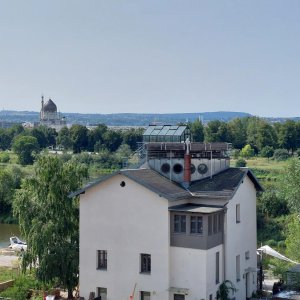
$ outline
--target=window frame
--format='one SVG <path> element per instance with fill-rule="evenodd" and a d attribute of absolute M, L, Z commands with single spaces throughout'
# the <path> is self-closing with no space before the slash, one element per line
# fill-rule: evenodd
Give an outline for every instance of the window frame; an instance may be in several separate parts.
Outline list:
<path fill-rule="evenodd" d="M 248 250 L 249 251 L 245 251 L 245 259 L 248 260 L 250 259 L 250 251 Z"/>
<path fill-rule="evenodd" d="M 190 234 L 193 235 L 203 235 L 203 216 L 190 216 Z M 194 224 L 194 233 L 192 230 L 192 224 Z M 192 221 L 193 220 L 195 221 Z"/>
<path fill-rule="evenodd" d="M 236 280 L 238 283 L 241 279 L 240 264 L 240 255 L 237 255 L 236 258 Z"/>
<path fill-rule="evenodd" d="M 151 274 L 151 254 L 143 253 L 141 253 L 140 256 L 140 273 L 143 274 Z"/>
<path fill-rule="evenodd" d="M 97 270 L 107 270 L 107 250 L 97 250 Z"/>
<path fill-rule="evenodd" d="M 220 251 L 216 252 L 215 259 L 216 266 L 215 273 L 215 283 L 218 284 L 220 283 L 220 252 L 218 252 Z"/>
<path fill-rule="evenodd" d="M 148 298 L 151 299 L 151 292 L 147 291 L 140 291 L 140 300 L 146 300 L 145 296 L 146 297 L 150 297 Z"/>
<path fill-rule="evenodd" d="M 106 299 L 103 299 L 103 300 L 107 300 L 107 293 L 107 288 L 101 287 L 97 287 L 97 297 L 100 297 L 101 295 L 101 300 L 103 296 L 103 295 L 100 294 L 103 293 L 104 291 L 106 298 Z M 101 291 L 102 289 L 102 292 Z"/>
<path fill-rule="evenodd" d="M 174 214 L 173 219 L 173 233 L 178 234 L 186 234 L 187 222 L 187 216 L 183 214 Z M 178 231 L 176 228 L 176 223 L 178 226 Z M 177 218 L 178 220 L 178 221 L 176 220 Z"/>
<path fill-rule="evenodd" d="M 241 222 L 240 209 L 240 204 L 236 204 L 236 223 L 240 223 Z"/>

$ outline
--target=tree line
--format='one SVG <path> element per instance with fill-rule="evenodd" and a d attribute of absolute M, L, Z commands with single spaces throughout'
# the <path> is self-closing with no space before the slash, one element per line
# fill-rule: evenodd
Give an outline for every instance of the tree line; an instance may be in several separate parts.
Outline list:
<path fill-rule="evenodd" d="M 55 129 L 42 126 L 36 127 L 32 129 L 26 129 L 19 125 L 6 129 L 0 129 L 0 150 L 5 150 L 12 149 L 18 156 L 21 165 L 32 164 L 34 160 L 34 154 L 46 148 L 71 150 L 75 153 L 79 153 L 83 151 L 94 152 L 102 152 L 100 151 L 115 152 L 122 144 L 128 145 L 128 147 L 132 152 L 137 148 L 137 143 L 142 141 L 142 135 L 144 130 L 142 128 L 132 129 L 125 131 L 109 129 L 106 125 L 101 124 L 90 130 L 86 126 L 80 125 L 74 125 L 70 128 L 64 126 L 58 133 Z M 6 162 L 7 157 L 3 156 L 1 157 L 2 162 Z"/>
<path fill-rule="evenodd" d="M 254 154 L 258 154 L 266 147 L 271 147 L 275 149 L 281 148 L 293 153 L 298 148 L 300 148 L 300 123 L 292 120 L 288 120 L 283 123 L 271 123 L 259 117 L 247 117 L 245 118 L 237 118 L 227 122 L 216 120 L 210 122 L 209 121 L 205 127 L 198 119 L 194 123 L 190 123 L 190 126 L 194 141 L 203 142 L 201 141 L 210 142 L 225 142 L 232 143 L 233 148 L 237 149 L 241 149 L 249 144 L 254 151 Z"/>
<path fill-rule="evenodd" d="M 31 129 L 25 129 L 20 125 L 7 129 L 0 129 L 0 150 L 12 149 L 18 156 L 20 164 L 32 164 L 35 156 L 31 153 L 37 153 L 41 150 L 50 147 L 68 150 L 78 153 L 85 151 L 99 153 L 105 151 L 111 153 L 117 151 L 121 145 L 127 145 L 131 151 L 136 150 L 138 142 L 142 142 L 143 128 L 126 130 L 128 131 L 114 130 L 109 128 L 103 124 L 99 124 L 96 128 L 90 129 L 82 125 L 74 125 L 70 128 L 64 126 L 58 133 L 55 129 L 41 126 Z M 226 142 L 231 143 L 234 149 L 242 149 L 249 144 L 254 154 L 261 154 L 266 157 L 272 156 L 275 149 L 284 149 L 291 153 L 300 147 L 300 122 L 289 120 L 283 123 L 271 123 L 259 117 L 246 117 L 244 118 L 237 118 L 227 122 L 217 120 L 211 121 L 204 125 L 198 120 L 188 123 L 192 134 L 192 140 L 196 142 Z"/>

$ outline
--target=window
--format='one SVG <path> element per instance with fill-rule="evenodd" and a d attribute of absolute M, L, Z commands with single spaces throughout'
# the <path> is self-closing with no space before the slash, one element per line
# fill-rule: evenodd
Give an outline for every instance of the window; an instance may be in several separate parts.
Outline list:
<path fill-rule="evenodd" d="M 240 223 L 240 204 L 237 204 L 236 207 L 236 223 Z"/>
<path fill-rule="evenodd" d="M 240 281 L 240 255 L 237 255 L 236 258 L 236 281 Z"/>
<path fill-rule="evenodd" d="M 186 231 L 186 216 L 184 215 L 174 215 L 174 232 L 177 233 L 185 233 Z"/>
<path fill-rule="evenodd" d="M 211 293 L 209 296 L 209 300 L 213 300 L 213 295 Z"/>
<path fill-rule="evenodd" d="M 149 254 L 140 254 L 141 269 L 140 272 L 143 273 L 151 273 L 151 255 Z"/>
<path fill-rule="evenodd" d="M 107 300 L 107 288 L 99 287 L 97 289 L 97 297 L 101 297 L 101 300 Z"/>
<path fill-rule="evenodd" d="M 208 235 L 212 235 L 212 220 L 213 216 L 211 215 L 209 215 L 208 218 Z"/>
<path fill-rule="evenodd" d="M 247 251 L 245 253 L 245 258 L 246 260 L 250 259 L 250 253 L 251 252 Z"/>
<path fill-rule="evenodd" d="M 141 291 L 140 294 L 140 300 L 150 300 L 150 292 L 145 291 Z"/>
<path fill-rule="evenodd" d="M 217 285 L 220 281 L 219 274 L 220 273 L 219 270 L 219 264 L 220 266 L 219 262 L 219 258 L 220 258 L 219 252 L 216 252 L 216 272 L 215 276 L 216 282 Z"/>
<path fill-rule="evenodd" d="M 190 233 L 193 234 L 202 234 L 203 232 L 203 220 L 201 216 L 191 216 L 190 221 Z"/>
<path fill-rule="evenodd" d="M 97 269 L 107 270 L 107 251 L 105 250 L 98 250 L 97 253 Z"/>
<path fill-rule="evenodd" d="M 174 300 L 185 300 L 185 295 L 179 294 L 174 294 Z"/>

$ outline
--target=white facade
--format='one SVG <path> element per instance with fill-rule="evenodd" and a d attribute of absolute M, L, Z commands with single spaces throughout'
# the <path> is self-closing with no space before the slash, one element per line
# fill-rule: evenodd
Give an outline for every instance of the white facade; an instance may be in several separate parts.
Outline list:
<path fill-rule="evenodd" d="M 133 181 L 121 175 L 118 175 L 92 188 L 85 194 L 81 196 L 80 206 L 80 294 L 87 300 L 90 292 L 96 292 L 96 287 L 103 287 L 107 288 L 108 300 L 128 300 L 131 294 L 135 284 L 137 284 L 136 295 L 140 291 L 151 291 L 151 299 L 168 299 L 169 279 L 169 260 L 168 201 L 144 188 Z M 107 250 L 108 259 L 106 271 L 96 269 L 96 250 Z M 151 274 L 140 274 L 140 253 L 151 254 Z M 119 185 L 122 181 L 126 184 L 124 188 Z"/>
<path fill-rule="evenodd" d="M 226 221 L 225 228 L 225 249 L 226 257 L 225 262 L 226 278 L 231 280 L 237 289 L 235 296 L 236 299 L 246 299 L 246 287 L 248 288 L 247 297 L 251 297 L 252 293 L 257 290 L 257 272 L 256 237 L 256 190 L 251 180 L 247 177 L 245 177 L 242 183 L 234 196 L 227 205 Z M 240 279 L 238 282 L 236 276 L 236 258 L 239 254 L 240 258 Z M 237 205 L 239 205 L 240 215 L 240 222 L 237 222 L 236 215 Z M 249 251 L 249 256 L 245 253 Z M 246 254 L 248 258 L 246 260 Z"/>
<path fill-rule="evenodd" d="M 150 292 L 151 300 L 173 300 L 176 293 L 185 295 L 185 300 L 215 299 L 216 294 L 219 284 L 226 280 L 232 281 L 238 290 L 234 296 L 238 300 L 247 299 L 256 288 L 256 188 L 248 176 L 244 177 L 232 199 L 228 200 L 218 200 L 195 198 L 193 203 L 212 203 L 218 205 L 225 204 L 223 243 L 207 249 L 198 249 L 171 246 L 170 239 L 171 224 L 169 211 L 170 201 L 159 194 L 151 190 L 122 174 L 117 174 L 85 190 L 80 197 L 80 295 L 88 299 L 90 292 L 97 294 L 97 288 L 107 288 L 107 300 L 128 300 L 136 284 L 135 299 L 139 300 L 141 291 Z M 141 273 L 140 254 L 151 254 L 151 273 Z M 107 269 L 103 270 L 97 269 L 97 250 L 107 250 Z M 236 258 L 240 256 L 240 278 L 237 282 Z M 182 204 L 188 200 L 182 200 L 172 201 L 172 205 Z M 237 205 L 239 205 L 239 216 L 240 222 L 237 222 Z M 216 255 L 218 255 L 219 267 L 216 266 Z"/>

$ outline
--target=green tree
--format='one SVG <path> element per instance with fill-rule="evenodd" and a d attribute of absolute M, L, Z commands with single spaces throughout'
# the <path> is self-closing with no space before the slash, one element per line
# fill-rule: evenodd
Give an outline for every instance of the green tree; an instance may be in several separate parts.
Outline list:
<path fill-rule="evenodd" d="M 36 138 L 31 136 L 25 136 L 19 135 L 21 136 L 18 136 L 14 139 L 12 147 L 13 151 L 17 154 L 19 161 L 20 164 L 23 165 L 32 164 L 34 160 L 34 152 L 38 151 L 39 147 L 38 142 Z"/>
<path fill-rule="evenodd" d="M 258 207 L 264 214 L 267 219 L 270 217 L 278 217 L 282 215 L 285 215 L 289 213 L 289 209 L 288 209 L 286 200 L 279 195 L 275 189 L 271 188 L 265 190 L 264 193 L 261 193 L 258 198 Z"/>
<path fill-rule="evenodd" d="M 189 127 L 190 127 L 191 134 L 192 136 L 192 140 L 195 142 L 203 142 L 204 140 L 204 127 L 202 123 L 199 119 L 198 119 L 191 123 Z"/>
<path fill-rule="evenodd" d="M 86 150 L 88 145 L 88 130 L 85 126 L 81 125 L 73 125 L 70 129 L 70 135 L 73 145 L 73 152 L 75 153 L 79 153 L 82 151 Z"/>
<path fill-rule="evenodd" d="M 0 150 L 5 150 L 9 149 L 9 148 L 11 144 L 11 137 L 8 132 L 7 130 L 0 128 Z"/>
<path fill-rule="evenodd" d="M 247 118 L 247 144 L 248 144 L 254 149 L 255 153 L 258 153 L 259 145 L 258 147 L 258 142 L 259 130 L 261 122 L 261 119 L 257 117 L 249 117 L 251 118 Z"/>
<path fill-rule="evenodd" d="M 290 151 L 291 150 L 292 152 L 296 150 L 297 146 L 297 134 L 296 125 L 295 121 L 289 120 L 287 120 L 281 127 L 279 132 L 279 136 L 278 138 L 279 142 L 279 146 Z"/>
<path fill-rule="evenodd" d="M 48 143 L 47 138 L 44 131 L 41 127 L 35 127 L 37 128 L 33 128 L 31 132 L 31 135 L 36 138 L 40 149 L 46 148 Z"/>
<path fill-rule="evenodd" d="M 122 132 L 123 144 L 128 144 L 130 147 L 132 151 L 135 151 L 137 149 L 139 141 L 140 142 L 142 142 L 143 138 L 143 134 L 144 130 L 143 128 L 140 128 L 136 129 L 132 129 Z"/>
<path fill-rule="evenodd" d="M 56 144 L 59 145 L 63 146 L 66 149 L 71 149 L 73 146 L 73 144 L 68 127 L 64 126 L 59 132 L 57 137 L 56 138 Z"/>
<path fill-rule="evenodd" d="M 231 135 L 229 126 L 224 122 L 222 122 L 218 120 L 215 120 L 208 122 L 207 127 L 205 127 L 205 141 L 208 142 L 231 142 Z"/>
<path fill-rule="evenodd" d="M 11 173 L 7 169 L 1 168 L 0 171 L 0 214 L 10 212 L 12 203 L 12 199 L 14 192 L 14 187 L 15 189 L 13 178 Z"/>
<path fill-rule="evenodd" d="M 44 283 L 53 282 L 68 290 L 68 296 L 71 298 L 73 288 L 78 284 L 79 250 L 79 212 L 78 199 L 70 199 L 68 196 L 71 192 L 77 190 L 81 186 L 84 179 L 87 178 L 87 167 L 83 165 L 69 162 L 63 163 L 57 156 L 45 156 L 39 158 L 35 166 L 35 173 L 34 177 L 25 179 L 22 183 L 21 188 L 15 195 L 13 206 L 14 210 L 14 214 L 18 217 L 21 231 L 28 245 L 28 250 L 24 255 L 22 267 L 25 273 L 28 266 L 35 265 L 36 269 L 37 278 Z"/>
<path fill-rule="evenodd" d="M 274 152 L 273 157 L 275 160 L 280 161 L 287 160 L 290 156 L 288 150 L 284 149 L 276 149 Z"/>
<path fill-rule="evenodd" d="M 241 151 L 240 154 L 242 157 L 249 158 L 254 156 L 254 148 L 253 150 L 249 144 L 248 144 L 244 146 Z"/>
<path fill-rule="evenodd" d="M 104 133 L 103 137 L 104 143 L 106 147 L 108 150 L 113 152 L 117 150 L 121 144 L 122 142 L 122 138 L 121 133 L 120 131 L 108 130 Z"/>
<path fill-rule="evenodd" d="M 262 157 L 267 157 L 268 159 L 274 155 L 274 148 L 270 146 L 266 146 L 262 148 L 260 153 Z"/>
<path fill-rule="evenodd" d="M 291 218 L 288 227 L 288 232 L 286 242 L 286 250 L 287 256 L 296 261 L 300 261 L 300 251 L 299 253 L 300 245 L 300 224 L 299 215 L 294 214 Z"/>
<path fill-rule="evenodd" d="M 256 143 L 258 150 L 262 150 L 263 148 L 267 146 L 271 147 L 276 148 L 277 144 L 277 135 L 275 130 L 273 126 L 265 121 L 261 120 L 261 121 L 259 124 L 259 126 L 257 134 L 257 139 Z"/>
<path fill-rule="evenodd" d="M 246 129 L 247 125 L 246 118 L 240 119 L 242 118 L 237 118 L 232 120 L 227 124 L 231 133 L 231 137 L 232 137 L 231 141 L 234 148 L 241 149 L 246 145 L 246 137 L 247 139 L 246 133 Z"/>
<path fill-rule="evenodd" d="M 295 212 L 299 214 L 300 212 L 300 160 L 298 159 L 292 159 L 289 163 L 283 176 L 281 181 L 281 190 L 282 196 L 287 202 L 290 209 Z"/>

